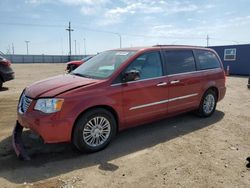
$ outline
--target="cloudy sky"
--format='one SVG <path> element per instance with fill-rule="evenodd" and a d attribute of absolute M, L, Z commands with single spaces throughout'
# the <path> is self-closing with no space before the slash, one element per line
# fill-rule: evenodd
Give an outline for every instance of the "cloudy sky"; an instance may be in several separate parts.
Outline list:
<path fill-rule="evenodd" d="M 22 54 L 26 54 L 26 47 L 25 40 L 29 41 L 29 51 L 33 54 L 68 54 L 68 32 L 65 30 L 70 20 L 74 30 L 72 33 L 72 53 L 84 54 L 84 39 L 86 39 L 86 49 L 88 54 L 119 47 L 119 35 L 121 35 L 123 47 L 151 45 L 158 44 L 185 44 L 205 46 L 207 33 L 210 36 L 209 45 L 226 45 L 250 43 L 250 0 L 178 0 L 0 0 L 0 51 L 5 53 L 12 50 L 12 42 L 13 44 L 15 53 Z"/>

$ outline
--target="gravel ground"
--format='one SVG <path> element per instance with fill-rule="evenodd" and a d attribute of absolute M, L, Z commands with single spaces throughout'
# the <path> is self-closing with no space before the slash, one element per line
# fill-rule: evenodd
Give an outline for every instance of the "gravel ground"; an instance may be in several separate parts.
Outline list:
<path fill-rule="evenodd" d="M 92 154 L 80 154 L 72 150 L 69 144 L 62 144 L 44 145 L 29 131 L 25 131 L 25 143 L 33 161 L 24 162 L 17 159 L 11 147 L 11 135 L 16 119 L 16 108 L 19 96 L 23 88 L 33 82 L 47 77 L 64 73 L 65 65 L 61 64 L 14 64 L 13 67 L 16 73 L 16 80 L 5 83 L 0 95 L 0 187 L 118 187 L 236 187 L 250 187 L 250 170 L 246 166 L 246 158 L 250 156 L 250 90 L 246 88 L 247 77 L 227 77 L 227 92 L 224 100 L 220 102 L 214 115 L 206 119 L 199 118 L 190 113 L 167 119 L 121 132 L 113 142 L 103 151 Z"/>

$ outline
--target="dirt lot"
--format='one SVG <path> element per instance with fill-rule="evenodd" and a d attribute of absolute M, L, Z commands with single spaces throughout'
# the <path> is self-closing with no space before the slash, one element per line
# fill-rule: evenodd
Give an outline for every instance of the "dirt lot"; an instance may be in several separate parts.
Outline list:
<path fill-rule="evenodd" d="M 0 187 L 102 187 L 228 187 L 250 187 L 250 171 L 246 167 L 246 157 L 250 156 L 250 90 L 246 88 L 247 78 L 243 77 L 228 77 L 227 82 L 227 93 L 225 99 L 218 104 L 217 110 L 212 117 L 205 119 L 199 118 L 190 113 L 132 129 L 123 132 L 110 144 L 108 148 L 98 153 L 82 155 L 72 150 L 69 144 L 44 145 L 29 132 L 25 132 L 25 139 L 26 145 L 33 160 L 27 162 L 19 161 L 12 150 L 11 145 L 11 133 L 15 123 L 18 98 L 23 88 L 33 82 L 54 75 L 64 73 L 65 66 L 61 64 L 37 64 L 33 65 L 28 64 L 24 65 L 13 65 L 16 75 L 16 79 L 4 84 L 5 88 L 0 93 Z"/>

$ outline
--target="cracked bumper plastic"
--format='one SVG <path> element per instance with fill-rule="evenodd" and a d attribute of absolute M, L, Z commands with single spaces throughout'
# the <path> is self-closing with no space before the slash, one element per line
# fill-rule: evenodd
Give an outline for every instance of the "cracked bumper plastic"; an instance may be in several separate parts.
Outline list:
<path fill-rule="evenodd" d="M 30 158 L 24 148 L 23 142 L 22 139 L 23 128 L 18 121 L 17 121 L 13 131 L 12 140 L 12 145 L 15 152 L 17 156 L 20 160 L 30 160 Z"/>

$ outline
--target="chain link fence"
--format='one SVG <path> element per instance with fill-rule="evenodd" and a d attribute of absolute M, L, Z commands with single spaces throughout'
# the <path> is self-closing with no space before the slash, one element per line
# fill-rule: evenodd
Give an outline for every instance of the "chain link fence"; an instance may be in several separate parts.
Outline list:
<path fill-rule="evenodd" d="M 8 59 L 13 63 L 65 63 L 69 61 L 78 60 L 82 59 L 87 56 L 85 55 L 74 55 L 70 56 L 64 55 L 1 55 L 3 56 L 7 59 Z"/>

